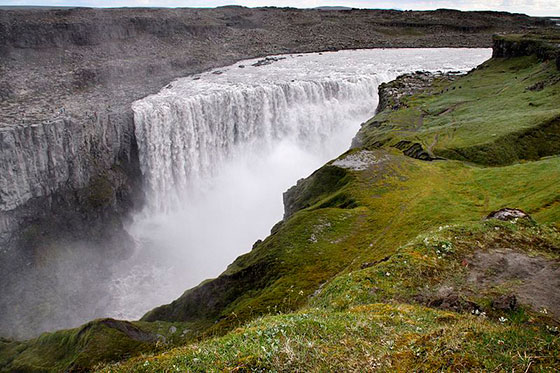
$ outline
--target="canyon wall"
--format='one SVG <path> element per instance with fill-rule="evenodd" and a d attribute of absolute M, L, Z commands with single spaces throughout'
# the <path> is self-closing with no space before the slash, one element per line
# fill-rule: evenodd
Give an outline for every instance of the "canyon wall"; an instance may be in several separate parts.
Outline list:
<path fill-rule="evenodd" d="M 127 190 L 132 188 L 137 170 L 137 153 L 132 116 L 126 113 L 116 114 L 92 114 L 90 118 L 61 117 L 56 119 L 29 125 L 7 126 L 0 128 L 0 166 L 2 170 L 0 177 L 0 246 L 8 247 L 19 238 L 12 233 L 19 232 L 31 223 L 44 219 L 52 221 L 49 210 L 58 208 L 56 198 L 61 198 L 67 201 L 85 199 L 89 202 L 68 208 L 75 211 L 82 209 L 82 219 L 87 220 L 92 218 L 91 213 L 99 207 L 120 209 L 119 204 L 122 200 L 129 199 L 121 189 L 126 185 Z M 119 183 L 114 177 L 127 178 Z M 117 184 L 107 182 L 104 190 L 104 178 Z M 77 197 L 81 190 L 84 198 Z M 91 211 L 85 210 L 87 206 L 91 206 Z"/>

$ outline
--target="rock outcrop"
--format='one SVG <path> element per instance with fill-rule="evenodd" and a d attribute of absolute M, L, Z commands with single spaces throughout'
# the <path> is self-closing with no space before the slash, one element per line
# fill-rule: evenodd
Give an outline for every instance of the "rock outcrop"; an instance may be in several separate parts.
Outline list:
<path fill-rule="evenodd" d="M 137 182 L 137 153 L 132 116 L 128 113 L 112 114 L 93 114 L 86 122 L 82 118 L 61 117 L 54 120 L 28 125 L 7 126 L 0 128 L 0 188 L 0 246 L 5 247 L 18 239 L 13 234 L 44 217 L 50 219 L 46 213 L 50 207 L 56 210 L 57 206 L 52 206 L 55 200 L 55 195 L 72 194 L 86 188 L 99 189 L 100 180 L 118 167 L 123 187 L 130 188 Z M 117 198 L 115 190 L 119 189 L 117 185 L 110 184 L 105 196 L 91 196 L 97 206 L 112 207 L 118 210 L 119 201 L 127 198 L 122 194 Z M 32 206 L 41 206 L 38 212 Z"/>
<path fill-rule="evenodd" d="M 376 112 L 379 113 L 387 109 L 396 110 L 406 105 L 405 100 L 412 95 L 423 91 L 431 86 L 435 79 L 450 81 L 454 80 L 461 74 L 457 73 L 432 73 L 424 71 L 417 71 L 416 73 L 404 74 L 389 82 L 381 84 L 378 89 L 379 100 Z"/>
<path fill-rule="evenodd" d="M 504 221 L 508 221 L 516 219 L 527 219 L 532 220 L 530 216 L 522 210 L 513 208 L 504 208 L 499 210 L 491 212 L 485 219 L 496 219 Z"/>
<path fill-rule="evenodd" d="M 556 32 L 550 32 L 548 33 L 541 33 L 518 35 L 495 35 L 493 38 L 493 58 L 507 58 L 536 55 L 541 61 L 548 60 L 553 60 L 560 71 L 560 35 Z"/>

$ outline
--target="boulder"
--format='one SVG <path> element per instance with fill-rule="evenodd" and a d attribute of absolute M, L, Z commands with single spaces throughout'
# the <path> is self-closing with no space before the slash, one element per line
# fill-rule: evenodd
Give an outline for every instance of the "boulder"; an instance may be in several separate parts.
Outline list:
<path fill-rule="evenodd" d="M 526 218 L 527 219 L 532 219 L 529 215 L 523 211 L 519 209 L 511 208 L 504 208 L 499 210 L 491 212 L 486 218 L 486 220 L 492 219 L 496 219 L 504 221 L 508 221 L 516 219 Z"/>
<path fill-rule="evenodd" d="M 517 307 L 517 299 L 515 295 L 501 295 L 493 300 L 492 303 L 492 308 L 496 310 L 503 311 L 512 311 L 516 309 Z"/>

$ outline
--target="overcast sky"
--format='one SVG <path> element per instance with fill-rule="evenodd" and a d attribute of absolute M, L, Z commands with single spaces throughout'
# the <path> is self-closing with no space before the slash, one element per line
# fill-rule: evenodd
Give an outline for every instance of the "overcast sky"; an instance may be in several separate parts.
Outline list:
<path fill-rule="evenodd" d="M 109 7 L 132 6 L 179 7 L 210 7 L 235 4 L 253 7 L 258 6 L 289 6 L 294 7 L 341 6 L 364 8 L 385 8 L 422 10 L 442 8 L 451 8 L 465 10 L 498 10 L 523 13 L 538 16 L 560 16 L 560 0 L 401 0 L 308 0 L 0 0 L 0 5 L 36 5 L 69 6 Z"/>

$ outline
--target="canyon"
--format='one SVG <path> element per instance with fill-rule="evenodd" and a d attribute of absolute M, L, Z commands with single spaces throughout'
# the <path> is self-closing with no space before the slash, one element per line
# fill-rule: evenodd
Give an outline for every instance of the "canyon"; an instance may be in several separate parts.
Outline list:
<path fill-rule="evenodd" d="M 0 9 L 0 227 L 1 269 L 0 330 L 3 337 L 29 338 L 49 330 L 78 326 L 90 319 L 108 316 L 139 321 L 96 320 L 72 330 L 45 334 L 26 343 L 0 339 L 0 363 L 30 368 L 38 355 L 44 364 L 72 370 L 90 369 L 95 362 L 116 360 L 110 347 L 98 348 L 99 361 L 77 347 L 104 340 L 126 355 L 217 334 L 221 335 L 261 315 L 289 312 L 308 306 L 337 310 L 356 294 L 336 295 L 348 273 L 394 273 L 400 246 L 434 224 L 446 235 L 449 221 L 470 225 L 489 209 L 505 207 L 499 197 L 508 186 L 491 184 L 509 171 L 519 190 L 504 199 L 528 210 L 542 225 L 536 238 L 530 225 L 520 225 L 521 237 L 493 237 L 491 233 L 504 227 L 487 223 L 472 234 L 492 249 L 499 240 L 530 250 L 532 240 L 545 243 L 553 258 L 538 260 L 555 276 L 555 195 L 547 183 L 539 194 L 516 198 L 526 190 L 516 176 L 549 171 L 555 179 L 558 123 L 554 101 L 560 57 L 553 25 L 549 20 L 508 13 L 451 11 L 409 12 L 347 9 L 335 10 L 224 7 L 215 9 Z M 437 298 L 449 284 L 436 288 L 391 298 L 384 287 L 358 294 L 370 301 L 449 305 L 486 310 L 485 301 L 473 300 L 471 288 Z M 456 238 L 434 244 L 440 257 L 450 244 L 471 260 Z M 278 198 L 273 202 L 246 204 L 267 189 Z M 224 240 L 236 248 L 225 256 L 219 247 Z M 440 206 L 449 193 L 449 209 L 431 210 L 427 206 Z M 267 210 L 258 228 L 243 230 Z M 180 263 L 184 258 L 185 247 L 192 254 L 190 267 Z M 555 305 L 536 302 L 533 307 L 556 311 Z M 487 98 L 487 87 L 496 91 L 496 106 Z M 174 254 L 158 264 L 162 247 Z M 44 352 L 57 345 L 64 359 Z M 210 258 L 216 262 L 211 270 L 200 270 Z M 217 224 L 218 232 L 197 228 Z M 493 36 L 507 31 L 525 35 Z M 489 49 L 449 49 L 494 47 L 491 61 Z M 284 195 L 284 207 L 279 193 L 294 184 Z M 218 276 L 193 288 L 201 279 Z M 400 74 L 417 71 L 391 82 Z M 146 311 L 176 298 L 175 302 Z M 110 280 L 98 288 L 101 279 Z"/>
<path fill-rule="evenodd" d="M 503 13 L 483 12 L 468 13 L 454 11 L 414 12 L 347 10 L 252 9 L 239 7 L 224 7 L 215 9 L 16 9 L 0 10 L 0 91 L 1 103 L 0 244 L 2 248 L 1 271 L 9 274 L 2 285 L 5 293 L 28 294 L 26 304 L 58 303 L 59 299 L 48 291 L 24 291 L 18 284 L 41 273 L 35 282 L 51 289 L 63 287 L 69 278 L 52 279 L 52 264 L 69 253 L 73 261 L 81 262 L 98 251 L 115 263 L 134 254 L 135 241 L 124 227 L 130 223 L 132 214 L 142 210 L 146 202 L 132 102 L 167 86 L 174 78 L 202 72 L 216 66 L 225 66 L 243 58 L 274 54 L 362 48 L 407 47 L 489 47 L 491 33 L 545 27 L 547 20 Z M 107 273 L 105 261 L 93 260 L 95 272 Z M 21 322 L 18 327 L 24 336 L 36 327 Z M 60 319 L 72 321 L 72 310 L 60 313 Z M 62 267 L 54 272 L 74 273 L 75 267 Z M 35 293 L 44 294 L 45 301 L 37 301 Z M 14 312 L 1 312 L 8 319 Z"/>

